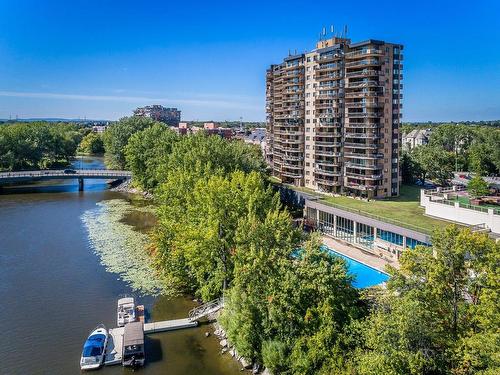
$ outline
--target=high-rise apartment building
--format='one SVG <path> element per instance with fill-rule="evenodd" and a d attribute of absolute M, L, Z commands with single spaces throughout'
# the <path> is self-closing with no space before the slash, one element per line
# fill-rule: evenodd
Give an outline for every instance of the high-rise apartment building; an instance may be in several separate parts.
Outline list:
<path fill-rule="evenodd" d="M 163 122 L 171 126 L 178 126 L 181 118 L 181 112 L 176 108 L 166 108 L 160 105 L 152 105 L 150 106 L 140 107 L 134 110 L 134 116 L 148 117 L 154 119 L 152 120 Z"/>
<path fill-rule="evenodd" d="M 312 52 L 287 56 L 281 64 L 271 65 L 266 76 L 267 147 L 266 154 L 274 176 L 283 182 L 306 187 L 319 191 L 372 198 L 379 198 L 398 195 L 400 178 L 400 150 L 401 138 L 400 129 L 402 102 L 402 45 L 375 40 L 353 43 L 347 38 L 334 37 L 319 41 Z"/>

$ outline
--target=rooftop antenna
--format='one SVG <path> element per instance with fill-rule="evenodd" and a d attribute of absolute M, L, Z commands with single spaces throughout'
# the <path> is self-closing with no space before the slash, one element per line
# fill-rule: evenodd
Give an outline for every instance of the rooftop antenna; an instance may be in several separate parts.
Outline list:
<path fill-rule="evenodd" d="M 347 39 L 348 28 L 347 24 L 346 26 L 345 24 L 344 29 L 345 36 Z"/>
<path fill-rule="evenodd" d="M 326 34 L 326 27 L 323 27 L 322 32 L 323 36 L 327 35 Z"/>

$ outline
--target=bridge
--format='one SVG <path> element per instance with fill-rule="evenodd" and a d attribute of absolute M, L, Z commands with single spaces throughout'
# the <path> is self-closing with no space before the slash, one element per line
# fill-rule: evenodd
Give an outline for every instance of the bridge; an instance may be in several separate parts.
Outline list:
<path fill-rule="evenodd" d="M 0 172 L 0 185 L 10 183 L 34 181 L 70 179 L 78 179 L 79 186 L 79 190 L 82 191 L 84 186 L 84 179 L 124 180 L 132 178 L 132 173 L 128 171 L 99 169 L 65 169 L 63 170 L 37 170 L 27 171 L 5 172 Z"/>

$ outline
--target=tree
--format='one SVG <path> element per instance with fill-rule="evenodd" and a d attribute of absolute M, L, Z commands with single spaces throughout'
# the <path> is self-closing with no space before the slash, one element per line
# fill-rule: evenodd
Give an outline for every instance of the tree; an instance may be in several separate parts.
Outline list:
<path fill-rule="evenodd" d="M 182 288 L 191 289 L 206 301 L 220 296 L 229 285 L 233 277 L 235 235 L 240 221 L 249 215 L 265 216 L 268 209 L 279 204 L 279 197 L 272 192 L 271 188 L 266 186 L 261 176 L 255 172 L 247 174 L 237 170 L 226 177 L 220 174 L 212 175 L 208 169 L 203 170 L 201 166 L 193 172 L 178 170 L 169 174 L 167 180 L 158 191 L 162 206 L 159 211 L 160 229 L 159 235 L 160 251 L 166 259 L 174 259 L 184 265 L 186 272 L 184 276 L 172 275 L 171 279 L 177 280 Z M 170 270 L 168 266 L 164 270 L 167 274 Z M 197 179 L 197 174 L 203 175 Z"/>
<path fill-rule="evenodd" d="M 362 331 L 364 343 L 357 351 L 357 366 L 360 374 L 454 374 L 493 373 L 500 369 L 500 358 L 495 347 L 500 341 L 500 314 L 497 307 L 499 302 L 499 287 L 498 262 L 500 258 L 500 245 L 491 240 L 483 233 L 473 233 L 468 229 L 460 229 L 454 225 L 433 234 L 432 248 L 418 246 L 415 250 L 403 253 L 400 270 L 390 269 L 391 275 L 387 292 L 382 294 L 377 302 L 378 308 L 365 322 Z M 484 338 L 485 344 L 481 352 L 478 344 Z"/>
<path fill-rule="evenodd" d="M 489 191 L 489 186 L 487 182 L 478 174 L 476 174 L 469 182 L 467 186 L 467 190 L 472 197 L 476 198 L 482 196 L 488 195 Z"/>
<path fill-rule="evenodd" d="M 126 167 L 125 152 L 125 148 L 131 136 L 135 133 L 150 127 L 155 124 L 155 121 L 145 117 L 131 116 L 133 117 L 125 117 L 121 119 L 107 128 L 103 136 L 105 151 L 106 163 L 108 167 L 116 169 L 123 169 Z"/>
<path fill-rule="evenodd" d="M 104 153 L 104 145 L 102 137 L 99 133 L 91 132 L 84 136 L 78 147 L 78 152 L 96 155 Z"/>
<path fill-rule="evenodd" d="M 436 179 L 443 184 L 451 177 L 454 166 L 453 165 L 453 154 L 435 146 L 427 145 L 417 147 L 412 150 L 412 158 L 415 164 L 415 170 L 419 175 L 420 180 L 424 183 L 426 178 Z"/>
<path fill-rule="evenodd" d="M 80 134 L 74 125 L 62 123 L 34 122 L 30 123 L 17 123 L 0 126 L 0 169 L 10 170 L 31 169 L 47 168 L 55 166 L 64 166 L 69 164 L 70 160 L 75 154 L 77 146 L 81 138 Z"/>
<path fill-rule="evenodd" d="M 177 141 L 179 141 L 179 136 L 165 125 L 158 123 L 148 128 L 133 134 L 125 147 L 125 154 L 127 167 L 132 171 L 134 182 L 140 187 L 147 190 L 154 189 L 159 182 L 160 177 L 159 172 L 160 167 L 168 162 L 172 148 Z"/>

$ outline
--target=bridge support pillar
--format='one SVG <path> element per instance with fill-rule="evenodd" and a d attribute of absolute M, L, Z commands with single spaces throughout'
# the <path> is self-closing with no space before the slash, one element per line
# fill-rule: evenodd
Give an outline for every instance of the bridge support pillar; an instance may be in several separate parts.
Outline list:
<path fill-rule="evenodd" d="M 83 178 L 79 178 L 78 181 L 78 189 L 79 191 L 83 191 L 84 189 L 84 180 Z"/>

